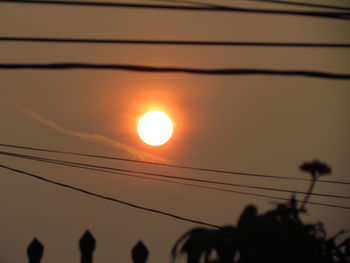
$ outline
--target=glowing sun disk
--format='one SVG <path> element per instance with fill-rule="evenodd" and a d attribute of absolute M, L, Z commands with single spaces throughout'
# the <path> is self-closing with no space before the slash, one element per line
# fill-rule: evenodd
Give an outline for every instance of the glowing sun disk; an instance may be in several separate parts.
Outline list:
<path fill-rule="evenodd" d="M 140 118 L 138 122 L 137 129 L 138 134 L 142 141 L 149 145 L 154 146 L 159 146 L 167 142 L 171 137 L 173 133 L 173 125 L 172 121 L 169 116 L 162 112 L 158 111 L 151 111 L 146 113 Z"/>

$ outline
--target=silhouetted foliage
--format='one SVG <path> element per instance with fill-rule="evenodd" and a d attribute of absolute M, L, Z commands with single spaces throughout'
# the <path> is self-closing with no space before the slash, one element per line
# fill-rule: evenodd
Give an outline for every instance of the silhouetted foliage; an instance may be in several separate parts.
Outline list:
<path fill-rule="evenodd" d="M 332 237 L 328 237 L 322 223 L 306 224 L 300 219 L 300 215 L 306 212 L 305 207 L 311 194 L 316 181 L 322 175 L 331 174 L 331 168 L 325 164 L 318 161 L 303 164 L 299 169 L 311 173 L 312 179 L 308 194 L 300 207 L 294 195 L 288 203 L 277 204 L 276 208 L 262 214 L 258 214 L 258 209 L 253 205 L 249 205 L 243 212 L 240 217 L 236 226 L 227 226 L 216 229 L 196 228 L 189 231 L 180 237 L 173 247 L 172 252 L 173 262 L 179 254 L 186 254 L 187 258 L 187 263 L 213 262 L 224 263 L 255 263 L 259 262 L 280 263 L 350 263 L 350 237 L 342 242 L 337 244 L 336 240 L 343 231 Z"/>

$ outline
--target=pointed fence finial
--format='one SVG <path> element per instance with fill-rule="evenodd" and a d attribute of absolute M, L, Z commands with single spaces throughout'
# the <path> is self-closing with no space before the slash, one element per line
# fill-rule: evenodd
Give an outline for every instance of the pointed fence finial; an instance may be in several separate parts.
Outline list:
<path fill-rule="evenodd" d="M 144 263 L 147 261 L 148 257 L 148 250 L 145 246 L 142 241 L 140 241 L 133 247 L 132 252 L 132 257 L 133 263 Z"/>
<path fill-rule="evenodd" d="M 93 255 L 94 250 L 96 245 L 96 241 L 92 234 L 88 231 L 87 230 L 80 240 L 79 244 L 81 252 L 81 263 L 92 263 Z"/>
<path fill-rule="evenodd" d="M 29 259 L 29 263 L 40 263 L 42 256 L 43 256 L 44 248 L 43 246 L 38 239 L 34 238 L 33 240 L 28 247 L 27 252 L 28 257 Z"/>

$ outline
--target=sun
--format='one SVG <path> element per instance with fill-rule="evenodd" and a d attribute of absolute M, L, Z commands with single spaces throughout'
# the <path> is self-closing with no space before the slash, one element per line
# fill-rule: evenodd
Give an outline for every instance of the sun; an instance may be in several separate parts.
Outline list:
<path fill-rule="evenodd" d="M 160 111 L 151 111 L 146 113 L 139 119 L 137 127 L 137 132 L 141 140 L 145 143 L 152 146 L 159 146 L 165 144 L 171 137 L 173 133 L 173 123 L 170 117 L 166 114 Z"/>

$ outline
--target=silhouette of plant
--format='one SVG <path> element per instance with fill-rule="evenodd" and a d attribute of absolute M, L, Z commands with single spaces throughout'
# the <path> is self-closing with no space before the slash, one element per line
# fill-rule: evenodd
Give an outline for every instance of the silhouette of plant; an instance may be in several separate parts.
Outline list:
<path fill-rule="evenodd" d="M 300 170 L 306 172 L 310 173 L 312 180 L 312 181 L 309 187 L 308 193 L 305 197 L 301 210 L 304 210 L 314 188 L 316 182 L 320 177 L 324 175 L 331 174 L 332 171 L 330 167 L 324 163 L 317 161 L 319 160 L 315 160 L 312 162 L 307 162 L 303 164 L 300 166 Z"/>
<path fill-rule="evenodd" d="M 172 258 L 174 263 L 179 255 L 184 253 L 187 257 L 187 263 L 255 263 L 259 262 L 280 263 L 350 263 L 350 237 L 338 245 L 336 240 L 343 232 L 339 233 L 333 237 L 327 238 L 326 232 L 322 223 L 308 224 L 303 223 L 300 218 L 300 214 L 305 212 L 305 205 L 308 201 L 308 197 L 303 201 L 301 208 L 298 208 L 298 202 L 293 195 L 292 198 L 286 203 L 279 204 L 273 209 L 262 214 L 258 214 L 258 209 L 252 205 L 247 206 L 241 215 L 236 226 L 225 226 L 218 229 L 195 228 L 183 234 L 173 247 L 172 252 Z M 308 196 L 311 194 L 316 181 L 321 175 L 330 174 L 331 170 L 327 165 L 317 161 L 303 164 L 299 169 L 309 172 L 312 176 L 312 181 L 309 190 Z"/>
<path fill-rule="evenodd" d="M 172 256 L 175 261 L 178 246 L 183 242 L 184 242 L 179 252 L 187 254 L 187 263 L 196 263 L 200 262 L 201 256 L 205 256 L 205 262 L 209 262 L 211 253 L 214 251 L 217 253 L 218 257 L 222 259 L 223 262 L 231 262 L 229 261 L 224 261 L 225 258 L 230 259 L 235 256 L 236 248 L 235 235 L 236 229 L 230 226 L 226 226 L 216 230 L 207 229 L 203 228 L 196 228 L 184 234 L 176 243 L 172 251 Z"/>

